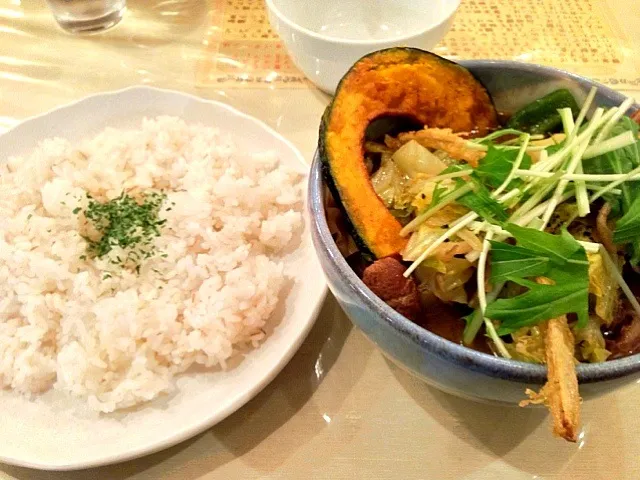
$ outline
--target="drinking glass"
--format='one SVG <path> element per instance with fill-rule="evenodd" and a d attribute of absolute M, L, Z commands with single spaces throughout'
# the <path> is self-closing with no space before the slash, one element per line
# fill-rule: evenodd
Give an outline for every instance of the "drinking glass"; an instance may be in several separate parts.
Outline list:
<path fill-rule="evenodd" d="M 46 0 L 53 13 L 54 17 L 60 26 L 65 30 L 72 33 L 94 33 L 103 31 L 114 26 L 119 23 L 124 13 L 126 6 L 126 0 Z"/>

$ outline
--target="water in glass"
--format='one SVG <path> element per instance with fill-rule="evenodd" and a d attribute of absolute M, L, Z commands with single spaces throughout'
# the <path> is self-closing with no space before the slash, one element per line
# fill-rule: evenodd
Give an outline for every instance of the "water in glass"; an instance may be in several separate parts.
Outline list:
<path fill-rule="evenodd" d="M 61 27 L 66 30 L 75 33 L 93 33 L 105 30 L 117 24 L 121 19 L 124 13 L 126 5 L 126 0 L 47 0 L 56 20 Z"/>

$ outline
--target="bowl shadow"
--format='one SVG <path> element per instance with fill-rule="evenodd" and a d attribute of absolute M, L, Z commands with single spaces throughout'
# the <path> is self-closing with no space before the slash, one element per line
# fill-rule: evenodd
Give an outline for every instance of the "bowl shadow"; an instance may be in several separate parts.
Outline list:
<path fill-rule="evenodd" d="M 566 442 L 552 435 L 549 415 L 546 408 L 542 407 L 521 408 L 516 406 L 501 406 L 464 399 L 441 391 L 427 384 L 386 358 L 387 364 L 400 385 L 422 409 L 427 415 L 436 421 L 458 439 L 485 455 L 474 455 L 465 457 L 465 463 L 470 475 L 497 458 L 519 470 L 535 475 L 562 475 L 567 472 L 574 461 L 586 462 L 590 456 L 587 452 L 579 453 L 585 443 L 583 440 L 591 436 L 589 431 L 601 428 L 589 423 L 584 426 L 577 444 Z M 585 418 L 594 417 L 598 402 L 585 402 Z"/>
<path fill-rule="evenodd" d="M 352 324 L 346 317 L 333 297 L 329 295 L 319 316 L 318 322 L 297 354 L 273 383 L 262 392 L 237 415 L 231 416 L 208 432 L 236 457 L 242 456 L 245 463 L 262 472 L 272 472 L 299 449 L 327 427 L 326 421 L 322 420 L 323 413 L 316 404 L 309 401 L 334 365 L 352 328 Z M 279 448 L 269 450 L 269 459 L 262 455 L 245 455 L 274 433 L 300 411 L 305 406 L 305 417 L 316 420 L 293 423 L 286 436 L 279 435 Z M 331 396 L 331 408 L 337 410 L 347 396 L 348 391 L 343 391 Z M 355 376 L 361 376 L 364 366 Z"/>

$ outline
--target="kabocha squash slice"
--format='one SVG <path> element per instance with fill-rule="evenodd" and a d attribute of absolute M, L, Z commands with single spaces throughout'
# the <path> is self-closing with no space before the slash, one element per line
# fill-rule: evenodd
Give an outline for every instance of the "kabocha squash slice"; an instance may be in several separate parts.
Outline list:
<path fill-rule="evenodd" d="M 498 125 L 496 112 L 491 99 L 483 85 L 465 68 L 429 52 L 410 48 L 392 48 L 372 53 L 359 60 L 344 76 L 337 88 L 335 97 L 326 110 L 320 126 L 319 149 L 325 179 L 336 200 L 348 217 L 354 239 L 363 254 L 379 258 L 398 253 L 404 246 L 407 240 L 400 236 L 401 225 L 387 209 L 373 189 L 365 163 L 364 154 L 365 132 L 372 121 L 382 117 L 409 118 L 419 124 L 435 128 L 450 128 L 455 132 L 486 131 Z"/>

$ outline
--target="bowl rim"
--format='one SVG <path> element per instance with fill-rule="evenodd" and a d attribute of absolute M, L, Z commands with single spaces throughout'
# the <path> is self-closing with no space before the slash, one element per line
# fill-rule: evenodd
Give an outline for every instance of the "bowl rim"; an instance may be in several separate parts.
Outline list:
<path fill-rule="evenodd" d="M 275 4 L 276 0 L 265 0 L 268 10 L 272 12 L 279 20 L 286 24 L 291 28 L 312 38 L 329 43 L 344 45 L 381 47 L 386 45 L 407 42 L 423 35 L 429 31 L 436 29 L 451 19 L 458 9 L 462 0 L 444 0 L 449 8 L 449 10 L 441 20 L 415 32 L 409 34 L 376 40 L 360 40 L 324 35 L 313 31 L 291 20 Z"/>
<path fill-rule="evenodd" d="M 309 206 L 314 229 L 317 234 L 319 244 L 325 251 L 329 260 L 331 269 L 343 279 L 356 298 L 372 310 L 378 311 L 381 317 L 378 321 L 386 322 L 409 341 L 449 362 L 495 378 L 526 383 L 544 384 L 547 379 L 547 366 L 502 358 L 474 350 L 443 338 L 414 323 L 391 308 L 371 291 L 354 272 L 339 251 L 329 231 L 324 208 L 324 182 L 319 151 L 315 151 L 309 178 Z M 615 102 L 623 101 L 626 97 L 622 94 L 582 76 L 551 67 L 513 61 L 491 60 L 473 60 L 458 62 L 471 70 L 478 67 L 502 69 L 506 68 L 537 73 L 543 72 L 552 76 L 572 79 L 587 87 L 595 86 Z M 631 356 L 600 363 L 581 363 L 576 368 L 579 382 L 584 384 L 616 379 L 640 371 L 640 353 Z M 639 109 L 637 104 L 630 109 Z"/>

